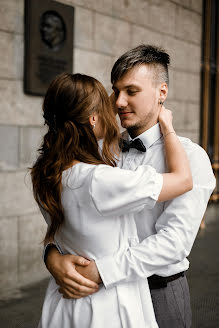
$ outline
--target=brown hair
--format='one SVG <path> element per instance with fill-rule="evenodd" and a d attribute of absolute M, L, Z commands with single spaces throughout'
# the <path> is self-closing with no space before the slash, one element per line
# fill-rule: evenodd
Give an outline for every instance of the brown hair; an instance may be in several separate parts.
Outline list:
<path fill-rule="evenodd" d="M 71 74 L 63 73 L 54 80 L 50 85 L 45 96 L 43 106 L 44 119 L 49 128 L 44 137 L 43 143 L 39 150 L 39 156 L 31 171 L 34 197 L 38 204 L 42 207 L 49 213 L 51 220 L 51 224 L 47 232 L 46 238 L 54 237 L 55 233 L 64 221 L 64 215 L 61 200 L 61 194 L 62 188 L 61 179 L 63 170 L 72 166 L 74 160 L 92 164 L 107 164 L 111 166 L 116 166 L 116 161 L 115 154 L 118 154 L 119 130 L 110 100 L 105 89 L 101 83 L 92 77 L 80 74 Z M 102 154 L 99 153 L 98 144 L 89 120 L 90 115 L 96 111 L 102 124 L 104 137 Z"/>
<path fill-rule="evenodd" d="M 119 59 L 115 62 L 111 72 L 111 79 L 112 85 L 121 78 L 130 70 L 134 67 L 139 66 L 145 64 L 151 66 L 154 70 L 154 78 L 156 83 L 158 82 L 160 83 L 165 82 L 169 84 L 168 66 L 170 63 L 170 58 L 167 52 L 161 48 L 151 45 L 142 44 L 128 51 L 118 58 Z"/>

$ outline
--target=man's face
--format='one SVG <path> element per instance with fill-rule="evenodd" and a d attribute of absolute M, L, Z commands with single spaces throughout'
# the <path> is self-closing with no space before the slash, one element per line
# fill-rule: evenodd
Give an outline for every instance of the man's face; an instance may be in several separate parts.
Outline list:
<path fill-rule="evenodd" d="M 139 66 L 135 67 L 129 71 L 120 79 L 113 84 L 113 89 L 115 93 L 115 102 L 121 122 L 122 127 L 126 128 L 132 137 L 134 137 L 142 133 L 157 123 L 158 116 L 160 108 L 159 103 L 160 91 L 160 87 L 159 83 L 155 83 L 153 77 L 154 77 L 154 69 L 144 64 Z"/>

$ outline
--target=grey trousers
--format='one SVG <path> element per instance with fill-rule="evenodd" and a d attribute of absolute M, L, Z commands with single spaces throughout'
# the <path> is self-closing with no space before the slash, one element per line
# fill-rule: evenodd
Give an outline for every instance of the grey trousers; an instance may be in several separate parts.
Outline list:
<path fill-rule="evenodd" d="M 167 287 L 159 289 L 152 289 L 151 294 L 156 318 L 159 328 L 191 328 L 192 324 L 192 317 L 190 301 L 190 296 L 188 284 L 186 276 L 178 278 L 178 279 L 168 283 Z"/>

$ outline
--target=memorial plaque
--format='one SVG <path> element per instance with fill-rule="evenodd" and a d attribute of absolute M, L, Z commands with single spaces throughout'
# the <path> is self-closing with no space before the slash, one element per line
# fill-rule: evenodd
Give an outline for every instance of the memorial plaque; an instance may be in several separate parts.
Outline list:
<path fill-rule="evenodd" d="M 24 89 L 25 93 L 44 96 L 50 82 L 59 74 L 63 72 L 67 72 L 72 73 L 73 69 L 73 46 L 74 12 L 74 8 L 70 6 L 56 2 L 52 0 L 25 0 L 25 54 L 24 77 Z"/>

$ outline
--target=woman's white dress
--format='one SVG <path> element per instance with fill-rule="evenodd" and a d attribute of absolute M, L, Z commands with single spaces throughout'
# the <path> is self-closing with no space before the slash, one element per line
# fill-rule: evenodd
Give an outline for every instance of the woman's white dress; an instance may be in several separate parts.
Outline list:
<path fill-rule="evenodd" d="M 149 166 L 141 166 L 135 171 L 124 170 L 104 165 L 95 165 L 80 163 L 63 172 L 62 179 L 62 202 L 64 210 L 65 221 L 56 235 L 55 239 L 63 253 L 76 254 L 94 260 L 121 250 L 126 249 L 138 243 L 136 228 L 134 220 L 133 213 L 139 211 L 145 206 L 152 208 L 155 204 L 161 190 L 163 181 L 162 176 Z M 153 328 L 158 327 L 155 318 L 147 279 L 130 282 L 124 282 L 107 290 L 102 284 L 97 293 L 77 300 L 64 299 L 58 291 L 59 287 L 52 276 L 46 292 L 40 322 L 38 328 Z M 46 212 L 42 211 L 46 221 L 50 225 L 50 218 Z"/>

